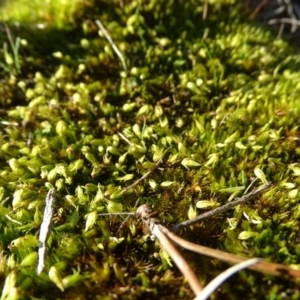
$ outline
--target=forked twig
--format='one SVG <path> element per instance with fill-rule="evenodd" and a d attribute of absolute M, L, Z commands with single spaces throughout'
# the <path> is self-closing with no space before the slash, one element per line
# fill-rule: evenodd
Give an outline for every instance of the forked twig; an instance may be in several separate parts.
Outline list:
<path fill-rule="evenodd" d="M 210 257 L 215 258 L 227 263 L 232 264 L 237 264 L 248 260 L 247 258 L 241 257 L 230 253 L 199 245 L 190 242 L 180 237 L 169 231 L 166 227 L 162 227 L 163 232 L 173 241 L 180 246 L 188 250 Z M 265 261 L 261 261 L 256 264 L 248 268 L 250 269 L 271 275 L 282 276 L 286 275 L 291 277 L 300 278 L 300 270 L 293 269 L 285 265 L 267 262 Z"/>
<path fill-rule="evenodd" d="M 186 278 L 190 285 L 193 291 L 196 296 L 200 294 L 203 288 L 200 284 L 198 279 L 178 250 L 174 246 L 168 238 L 161 229 L 160 221 L 157 217 L 157 212 L 154 212 L 148 205 L 144 204 L 139 207 L 136 213 L 136 216 L 142 219 L 145 224 L 147 225 L 151 232 L 160 242 L 163 248 L 173 260 L 182 273 Z"/>
<path fill-rule="evenodd" d="M 196 296 L 195 300 L 204 300 L 220 285 L 229 277 L 243 268 L 247 268 L 267 274 L 279 276 L 287 276 L 296 278 L 300 278 L 300 270 L 293 269 L 285 265 L 267 262 L 266 262 L 259 258 L 248 259 L 240 256 L 189 242 L 176 235 L 161 224 L 157 212 L 153 211 L 150 206 L 143 204 L 137 210 L 135 215 L 145 223 L 153 235 L 155 235 L 164 249 L 173 260 L 187 280 Z M 235 265 L 222 273 L 203 289 L 196 276 L 173 243 L 174 243 L 188 250 L 210 257 L 215 258 L 227 263 Z M 239 204 L 244 203 L 259 195 L 271 187 L 271 183 L 267 183 L 253 192 L 221 207 L 217 209 L 196 218 L 190 223 L 184 222 L 171 228 L 171 230 L 177 230 L 195 223 L 207 218 L 228 210 Z"/>
<path fill-rule="evenodd" d="M 211 248 L 202 246 L 186 241 L 168 230 L 167 228 L 160 224 L 160 220 L 157 218 L 158 213 L 154 211 L 147 205 L 143 204 L 138 209 L 136 213 L 137 217 L 142 219 L 143 221 L 148 227 L 151 232 L 160 242 L 165 251 L 169 254 L 182 273 L 186 278 L 196 296 L 196 300 L 206 299 L 223 281 L 236 272 L 246 267 L 253 270 L 272 275 L 281 276 L 288 276 L 296 278 L 300 278 L 300 271 L 296 270 L 284 265 L 266 262 L 259 258 L 249 259 L 241 257 L 236 255 Z M 199 283 L 196 276 L 190 268 L 184 259 L 171 242 L 174 242 L 178 245 L 188 250 L 204 255 L 215 258 L 230 264 L 236 264 L 235 266 L 222 273 L 209 284 L 207 290 L 202 290 L 202 287 L 199 288 Z"/>
<path fill-rule="evenodd" d="M 300 10 L 297 1 L 286 0 L 276 1 L 278 2 L 276 6 L 277 8 L 270 13 L 269 11 L 266 16 L 268 20 L 267 23 L 271 25 L 276 24 L 280 24 L 279 28 L 278 37 L 280 37 L 284 29 L 286 24 L 291 24 L 291 30 L 290 28 L 291 33 L 295 33 L 300 26 L 299 17 L 300 16 L 299 12 Z M 255 9 L 250 16 L 250 18 L 254 18 L 262 9 L 262 8 L 268 4 L 268 0 L 262 0 L 261 2 Z M 275 1 L 270 1 L 270 8 L 273 6 Z M 246 6 L 249 9 L 250 1 L 248 0 Z M 278 16 L 277 18 L 268 19 L 272 16 L 273 17 Z"/>

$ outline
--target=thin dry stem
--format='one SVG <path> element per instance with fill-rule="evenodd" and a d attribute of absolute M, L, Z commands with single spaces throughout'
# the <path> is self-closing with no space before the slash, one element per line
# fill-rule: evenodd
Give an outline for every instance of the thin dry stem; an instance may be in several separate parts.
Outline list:
<path fill-rule="evenodd" d="M 117 133 L 121 138 L 122 139 L 127 143 L 130 145 L 132 145 L 132 143 L 127 139 L 128 138 L 121 133 L 119 132 Z"/>
<path fill-rule="evenodd" d="M 255 9 L 251 14 L 250 17 L 252 19 L 256 16 L 263 7 L 263 6 L 267 4 L 268 0 L 263 0 Z"/>
<path fill-rule="evenodd" d="M 247 260 L 247 258 L 242 257 L 229 253 L 211 248 L 195 244 L 185 240 L 171 232 L 167 228 L 163 227 L 164 233 L 173 241 L 177 244 L 186 249 L 196 253 L 211 257 L 216 258 L 224 262 L 231 264 L 235 264 L 243 262 Z M 261 261 L 254 265 L 249 267 L 249 269 L 268 274 L 272 275 L 281 276 L 288 276 L 298 278 L 300 277 L 300 270 L 296 270 L 284 265 L 262 261 Z"/>
<path fill-rule="evenodd" d="M 139 207 L 137 211 L 136 215 L 141 218 L 148 227 L 152 234 L 158 239 L 164 250 L 165 250 L 175 263 L 187 280 L 191 288 L 196 296 L 200 294 L 203 288 L 199 282 L 197 277 L 191 269 L 180 253 L 164 233 L 161 227 L 159 218 L 157 220 L 157 213 L 152 210 L 148 205 L 144 204 Z"/>
<path fill-rule="evenodd" d="M 163 248 L 168 254 L 172 259 L 184 276 L 187 280 L 191 288 L 196 296 L 201 292 L 203 288 L 200 283 L 197 277 L 183 257 L 180 253 L 172 243 L 160 229 L 159 226 L 155 225 L 152 228 L 152 234 L 156 236 Z"/>
<path fill-rule="evenodd" d="M 127 72 L 127 68 L 125 60 L 122 54 L 119 50 L 118 48 L 113 41 L 111 37 L 103 25 L 100 20 L 96 20 L 95 22 L 103 33 L 110 44 L 117 55 L 121 61 L 123 66 L 123 70 L 124 68 L 125 72 Z"/>
<path fill-rule="evenodd" d="M 134 213 L 130 213 L 130 215 L 127 216 L 123 222 L 122 222 L 117 231 L 117 233 L 120 232 L 120 231 L 124 226 L 127 221 L 130 217 L 131 214 L 134 215 L 136 214 Z M 139 203 L 140 200 L 139 197 L 136 201 L 135 205 L 134 206 L 134 207 L 138 207 L 137 206 Z"/>
<path fill-rule="evenodd" d="M 279 19 L 272 19 L 268 21 L 268 25 L 269 23 L 270 25 L 279 23 L 284 24 L 290 24 L 294 27 L 292 28 L 296 27 L 296 28 L 300 26 L 300 20 L 296 19 L 286 18 L 281 18 Z M 291 31 L 291 32 L 295 32 L 295 29 L 294 29 L 292 30 Z"/>
<path fill-rule="evenodd" d="M 255 264 L 261 260 L 258 258 L 252 258 L 231 267 L 226 270 L 213 279 L 208 285 L 206 285 L 202 292 L 193 300 L 204 300 L 208 299 L 217 288 L 230 277 L 239 271 L 250 267 L 250 266 Z"/>
<path fill-rule="evenodd" d="M 19 123 L 15 122 L 4 121 L 0 121 L 0 124 L 7 126 L 19 126 Z"/>
<path fill-rule="evenodd" d="M 144 175 L 131 185 L 127 187 L 122 190 L 121 194 L 123 194 L 129 190 L 135 187 L 136 186 L 150 175 L 156 170 L 161 163 L 163 159 L 164 156 L 170 148 L 169 146 L 163 153 L 160 158 L 150 170 L 144 174 Z"/>
<path fill-rule="evenodd" d="M 267 183 L 256 190 L 234 201 L 228 203 L 224 205 L 212 210 L 205 213 L 195 218 L 181 223 L 174 226 L 170 229 L 171 231 L 175 232 L 179 230 L 192 225 L 200 222 L 204 220 L 212 217 L 222 213 L 228 210 L 233 208 L 238 205 L 247 202 L 261 194 L 265 191 L 269 189 L 272 185 L 271 183 Z"/>
<path fill-rule="evenodd" d="M 203 7 L 202 19 L 205 20 L 207 19 L 208 11 L 208 1 L 205 1 Z"/>
<path fill-rule="evenodd" d="M 11 32 L 7 24 L 5 23 L 4 22 L 5 29 L 10 45 L 13 50 L 15 46 Z"/>

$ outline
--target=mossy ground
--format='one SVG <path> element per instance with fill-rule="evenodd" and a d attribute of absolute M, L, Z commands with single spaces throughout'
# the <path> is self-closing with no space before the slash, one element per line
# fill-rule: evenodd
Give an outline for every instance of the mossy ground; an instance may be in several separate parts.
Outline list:
<path fill-rule="evenodd" d="M 122 229 L 118 230 L 123 217 L 97 217 L 100 212 L 132 211 L 136 202 L 153 204 L 167 224 L 175 224 L 204 211 L 196 207 L 205 204 L 200 200 L 209 200 L 214 206 L 226 203 L 233 191 L 245 189 L 261 170 L 274 185 L 272 189 L 253 202 L 189 229 L 184 235 L 191 241 L 248 257 L 262 256 L 266 260 L 300 267 L 299 220 L 300 216 L 298 184 L 300 180 L 299 142 L 300 85 L 299 81 L 300 53 L 281 39 L 277 39 L 270 30 L 248 20 L 243 13 L 243 7 L 234 1 L 209 1 L 207 16 L 203 19 L 204 1 L 107 1 L 86 0 L 69 1 L 6 1 L 0 5 L 1 17 L 8 23 L 1 25 L 0 40 L 3 47 L 1 51 L 0 112 L 0 201 L 0 275 L 3 288 L 2 299 L 186 299 L 194 297 L 176 267 L 170 267 L 158 244 L 148 240 L 138 220 L 128 220 Z M 212 299 L 298 299 L 300 294 L 298 281 L 267 276 L 244 270 L 227 282 L 213 295 Z M 38 234 L 43 214 L 45 195 L 52 186 L 57 192 L 56 213 L 53 220 L 53 230 L 49 238 L 45 272 L 40 276 L 36 275 Z M 185 252 L 185 256 L 196 271 L 202 282 L 206 283 L 227 267 L 222 263 Z M 168 147 L 171 147 L 160 166 L 148 179 L 122 196 L 121 190 L 138 179 L 150 169 Z M 124 56 L 128 71 L 124 70 L 121 61 L 95 23 L 99 18 Z"/>

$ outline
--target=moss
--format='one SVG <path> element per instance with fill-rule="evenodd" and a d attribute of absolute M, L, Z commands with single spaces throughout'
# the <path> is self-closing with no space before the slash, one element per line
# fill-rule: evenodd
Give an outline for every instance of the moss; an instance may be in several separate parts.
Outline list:
<path fill-rule="evenodd" d="M 299 163 L 299 103 L 299 54 L 285 40 L 276 39 L 270 30 L 246 19 L 241 6 L 234 1 L 209 1 L 207 17 L 203 17 L 204 1 L 71 1 L 66 1 L 58 10 L 59 1 L 48 1 L 45 7 L 38 1 L 32 2 L 32 11 L 19 9 L 23 1 L 7 1 L 1 9 L 1 14 L 8 24 L 0 34 L 1 49 L 0 116 L 0 216 L 2 224 L 0 228 L 0 277 L 5 278 L 3 298 L 26 299 L 30 297 L 62 299 L 108 298 L 137 299 L 141 297 L 165 299 L 191 298 L 192 294 L 176 268 L 169 266 L 157 243 L 150 242 L 137 220 L 130 220 L 119 230 L 123 217 L 98 217 L 99 212 L 133 211 L 136 202 L 149 203 L 158 210 L 165 221 L 175 223 L 202 212 L 208 204 L 220 205 L 242 192 L 255 177 L 274 182 L 274 187 L 255 202 L 228 212 L 223 216 L 193 227 L 186 235 L 193 241 L 250 257 L 259 256 L 271 261 L 288 264 L 299 269 Z M 256 299 L 281 299 L 285 294 L 295 300 L 299 295 L 297 282 L 272 278 L 267 281 L 260 275 L 246 270 L 226 284 L 214 296 L 215 300 L 222 297 Z M 45 271 L 40 277 L 36 273 L 36 243 L 47 190 L 53 187 L 57 190 L 57 205 L 48 246 Z M 188 254 L 187 258 L 206 283 L 224 268 L 223 264 Z M 123 194 L 122 190 L 151 169 L 169 146 L 161 165 L 143 182 Z M 127 70 L 95 22 L 96 18 L 101 21 L 125 59 Z"/>

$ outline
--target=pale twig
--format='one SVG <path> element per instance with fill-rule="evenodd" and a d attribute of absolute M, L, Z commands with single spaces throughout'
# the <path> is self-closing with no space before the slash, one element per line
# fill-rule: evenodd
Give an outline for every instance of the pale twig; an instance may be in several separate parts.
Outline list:
<path fill-rule="evenodd" d="M 13 50 L 15 46 L 14 44 L 12 35 L 10 30 L 7 24 L 5 23 L 4 22 L 5 29 L 10 45 Z"/>
<path fill-rule="evenodd" d="M 208 1 L 205 1 L 203 6 L 202 19 L 202 20 L 206 20 L 207 19 L 208 9 Z"/>
<path fill-rule="evenodd" d="M 4 121 L 0 121 L 0 124 L 8 126 L 12 125 L 13 126 L 19 126 L 19 123 L 15 122 Z"/>
<path fill-rule="evenodd" d="M 160 242 L 164 250 L 165 250 L 175 263 L 184 276 L 188 282 L 195 295 L 197 296 L 202 290 L 203 289 L 197 277 L 192 270 L 180 253 L 161 230 L 160 229 L 157 225 L 153 224 L 152 231 L 151 229 L 152 234 L 156 236 L 156 237 Z"/>
<path fill-rule="evenodd" d="M 54 189 L 50 189 L 47 195 L 45 200 L 46 204 L 44 211 L 43 220 L 40 228 L 39 241 L 38 258 L 38 262 L 37 273 L 40 275 L 44 268 L 44 263 L 46 255 L 46 243 L 48 238 L 51 231 L 52 224 L 52 220 L 54 212 L 55 200 L 56 200 L 55 193 Z"/>
<path fill-rule="evenodd" d="M 205 287 L 203 290 L 194 300 L 204 300 L 208 299 L 217 288 L 230 277 L 236 273 L 255 264 L 261 260 L 262 259 L 256 258 L 252 258 L 231 267 L 220 274 L 215 278 L 207 285 Z"/>
<path fill-rule="evenodd" d="M 247 258 L 241 257 L 233 254 L 207 247 L 195 244 L 188 241 L 180 237 L 169 231 L 166 227 L 162 227 L 163 232 L 173 241 L 180 246 L 188 250 L 199 254 L 218 259 L 219 260 L 231 264 L 235 264 L 243 262 L 247 260 Z M 273 275 L 280 276 L 284 276 L 286 275 L 291 277 L 300 278 L 300 270 L 296 270 L 289 267 L 285 265 L 267 262 L 265 261 L 261 261 L 254 265 L 249 267 L 249 269 L 268 274 Z"/>
<path fill-rule="evenodd" d="M 126 223 L 127 221 L 130 217 L 130 215 L 128 215 L 123 222 L 122 222 L 117 231 L 117 233 L 121 230 Z M 135 206 L 136 208 L 139 203 L 140 199 L 138 198 L 134 206 L 134 208 Z M 136 214 L 134 213 L 130 213 L 134 215 Z"/>
<path fill-rule="evenodd" d="M 148 205 L 144 204 L 139 207 L 135 215 L 143 220 L 143 221 L 148 227 L 151 232 L 159 241 L 164 250 L 165 250 L 175 263 L 187 280 L 191 288 L 196 296 L 201 293 L 203 288 L 200 284 L 198 279 L 180 253 L 170 241 L 161 229 L 160 221 L 157 217 L 157 213 L 152 210 Z"/>
<path fill-rule="evenodd" d="M 269 23 L 270 25 L 279 23 L 286 24 L 290 24 L 297 27 L 298 26 L 299 28 L 300 24 L 300 20 L 296 19 L 286 18 L 282 18 L 278 19 L 272 19 L 268 21 L 268 25 Z"/>
<path fill-rule="evenodd" d="M 296 270 L 284 265 L 280 264 L 266 262 L 259 258 L 249 259 L 245 258 L 229 253 L 192 243 L 181 238 L 173 233 L 161 224 L 158 218 L 158 213 L 152 210 L 148 205 L 144 204 L 138 208 L 135 215 L 145 223 L 151 232 L 159 241 L 164 250 L 165 250 L 175 263 L 185 277 L 196 296 L 196 300 L 206 299 L 212 292 L 230 276 L 236 272 L 244 268 L 248 268 L 260 272 L 272 275 L 281 276 L 287 276 L 296 278 L 300 278 L 300 270 Z M 199 282 L 196 276 L 180 253 L 172 243 L 172 242 L 188 250 L 231 264 L 238 264 L 224 272 L 215 279 L 204 289 Z M 267 183 L 253 192 L 231 203 L 239 204 L 247 201 L 260 194 L 271 186 L 271 184 Z M 218 213 L 228 210 L 228 204 L 225 205 L 226 210 L 218 210 Z M 233 208 L 232 204 L 229 208 Z"/>
<path fill-rule="evenodd" d="M 272 16 L 275 16 L 280 14 L 286 11 L 286 12 L 289 17 L 287 18 L 274 18 L 269 20 L 267 23 L 271 25 L 280 23 L 280 31 L 282 31 L 284 27 L 285 24 L 290 24 L 291 26 L 291 32 L 294 33 L 300 25 L 300 22 L 298 18 L 297 20 L 297 14 L 298 7 L 296 2 L 294 6 L 293 7 L 293 3 L 289 0 L 284 0 L 284 4 L 273 11 Z M 280 32 L 277 34 L 279 35 L 282 33 Z"/>
<path fill-rule="evenodd" d="M 127 72 L 127 68 L 125 60 L 122 54 L 119 50 L 118 48 L 113 41 L 111 37 L 103 25 L 100 20 L 96 20 L 95 22 L 103 33 L 110 44 L 117 55 L 121 61 L 123 66 L 123 70 L 124 68 L 125 72 Z"/>
<path fill-rule="evenodd" d="M 118 213 L 102 213 L 97 215 L 100 216 L 106 216 L 121 215 L 127 215 L 127 216 L 123 222 L 122 222 L 117 231 L 117 233 L 120 231 L 130 216 L 135 216 L 135 213 L 133 212 L 120 212 Z"/>
<path fill-rule="evenodd" d="M 160 220 L 156 218 L 157 213 L 153 211 L 148 205 L 143 205 L 138 208 L 137 213 L 137 217 L 140 217 L 148 226 L 151 231 L 152 223 L 171 240 L 175 243 L 181 247 L 193 252 L 213 258 L 215 258 L 221 261 L 231 264 L 236 264 L 244 262 L 248 260 L 247 258 L 241 257 L 234 254 L 195 244 L 188 241 L 176 235 L 169 230 L 167 228 L 160 224 Z M 287 276 L 296 278 L 300 278 L 300 270 L 293 269 L 288 266 L 280 264 L 268 262 L 261 260 L 257 264 L 247 267 L 252 270 L 271 275 L 280 276 Z"/>
<path fill-rule="evenodd" d="M 119 132 L 117 133 L 121 138 L 122 139 L 127 143 L 130 145 L 132 145 L 132 143 L 127 139 L 128 138 L 121 133 Z"/>
<path fill-rule="evenodd" d="M 244 192 L 243 195 L 246 195 L 253 185 L 259 178 L 255 178 L 249 185 Z"/>
<path fill-rule="evenodd" d="M 212 217 L 222 213 L 228 210 L 233 208 L 238 205 L 247 202 L 256 197 L 271 187 L 272 185 L 271 183 L 267 183 L 256 190 L 234 201 L 228 203 L 224 205 L 212 210 L 205 213 L 195 218 L 181 223 L 174 226 L 170 229 L 171 231 L 175 232 L 179 230 L 192 225 L 200 222 L 204 220 Z"/>
<path fill-rule="evenodd" d="M 129 190 L 136 186 L 140 183 L 156 170 L 161 163 L 163 159 L 164 156 L 170 148 L 169 146 L 163 153 L 160 158 L 151 169 L 147 172 L 140 178 L 131 185 L 125 188 L 121 191 L 121 194 L 123 194 Z"/>
<path fill-rule="evenodd" d="M 5 216 L 5 217 L 12 222 L 19 225 L 22 225 L 22 223 L 16 220 L 11 218 L 7 213 Z"/>
<path fill-rule="evenodd" d="M 12 222 L 18 224 L 18 225 L 22 225 L 22 223 L 10 217 L 9 214 L 11 214 L 15 212 L 16 210 L 20 208 L 20 206 L 14 208 L 6 214 L 5 217 Z M 6 202 L 7 201 L 11 198 L 9 197 L 8 197 L 4 199 L 1 204 L 4 205 Z"/>
<path fill-rule="evenodd" d="M 31 148 L 33 140 L 33 133 L 31 130 L 28 134 L 27 145 L 28 148 Z"/>
<path fill-rule="evenodd" d="M 291 19 L 293 20 L 297 20 L 297 18 L 295 14 L 294 13 L 294 12 L 293 6 L 290 0 L 284 0 L 285 4 L 286 2 L 287 8 L 287 12 Z M 294 21 L 292 24 L 291 32 L 295 32 L 297 30 L 297 26 Z"/>

